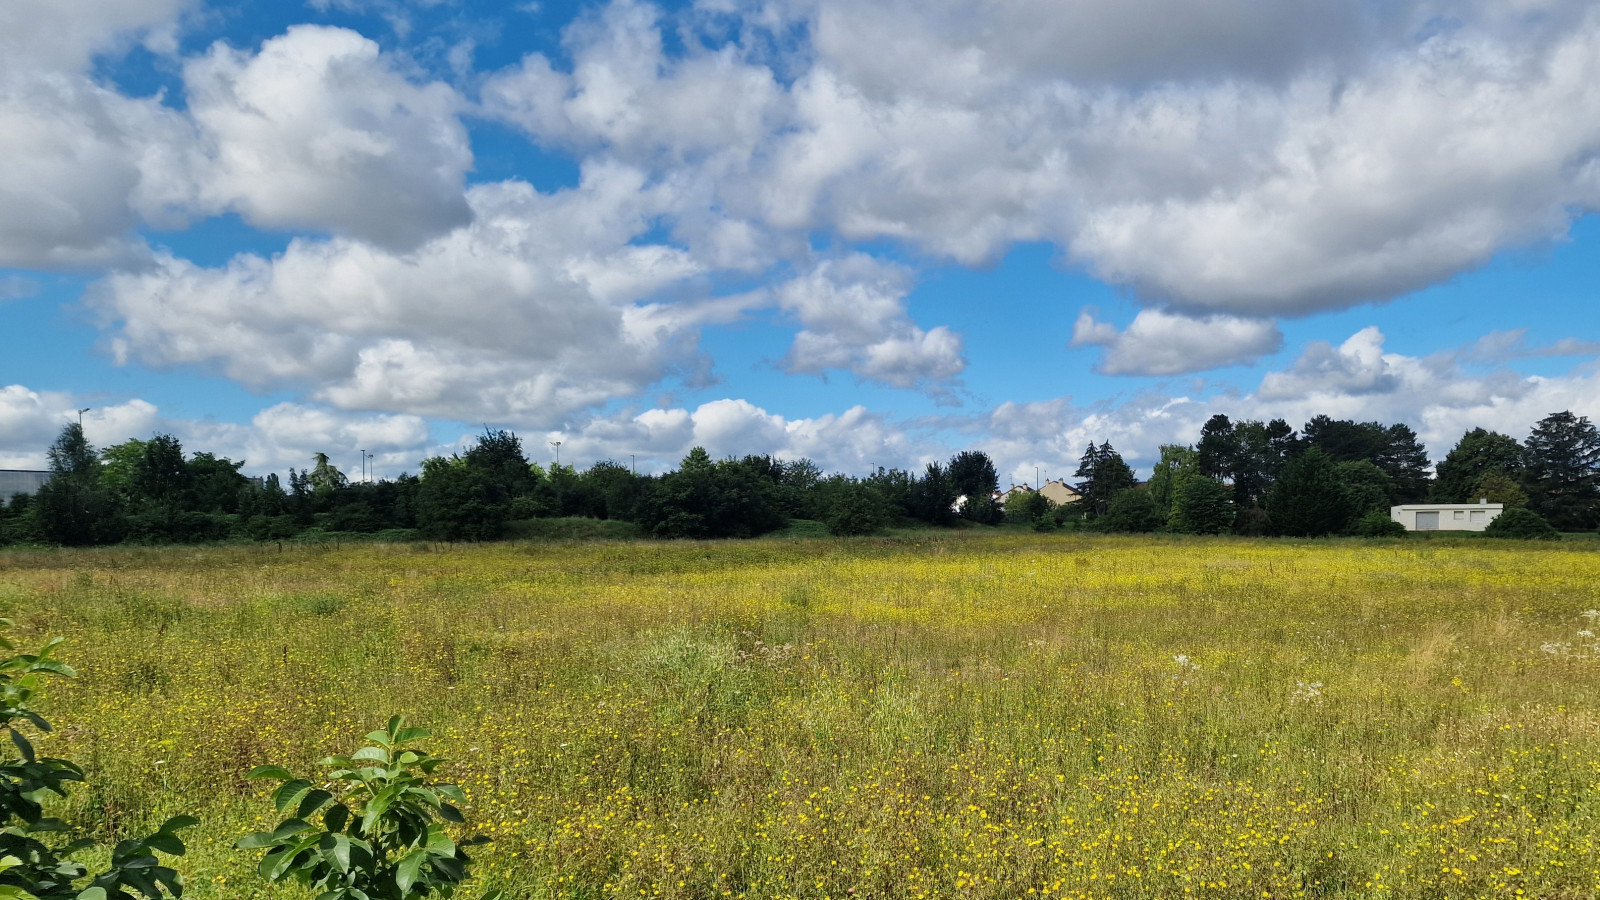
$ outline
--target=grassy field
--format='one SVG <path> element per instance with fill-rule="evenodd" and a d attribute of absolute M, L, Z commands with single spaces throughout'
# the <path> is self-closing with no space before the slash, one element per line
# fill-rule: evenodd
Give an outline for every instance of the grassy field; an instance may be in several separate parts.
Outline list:
<path fill-rule="evenodd" d="M 229 849 L 237 836 L 268 824 L 270 806 L 244 771 L 265 762 L 307 771 L 325 753 L 350 750 L 394 711 L 430 728 L 469 797 L 468 819 L 496 839 L 481 855 L 480 882 L 520 897 L 1593 897 L 1600 885 L 1600 544 L 1538 546 L 1484 541 L 1296 542 L 965 534 L 894 540 L 401 546 L 0 553 L 0 610 L 27 640 L 61 634 L 80 680 L 54 682 L 45 705 L 59 732 L 37 743 L 91 771 L 64 814 L 108 837 L 183 811 L 202 816 L 183 867 L 195 898 L 267 896 L 249 855 Z"/>

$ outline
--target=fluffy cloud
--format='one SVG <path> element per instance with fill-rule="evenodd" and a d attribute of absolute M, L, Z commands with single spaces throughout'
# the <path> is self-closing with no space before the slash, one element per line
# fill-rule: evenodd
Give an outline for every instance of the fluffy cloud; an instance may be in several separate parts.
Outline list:
<path fill-rule="evenodd" d="M 462 104 L 453 89 L 441 83 L 412 84 L 371 40 L 346 29 L 296 25 L 252 54 L 219 44 L 184 66 L 190 113 L 198 127 L 207 160 L 198 179 L 196 203 L 202 208 L 239 211 L 251 223 L 274 228 L 312 228 L 356 236 L 387 247 L 405 249 L 466 222 L 472 213 L 462 193 L 464 175 L 473 162 L 465 130 L 456 115 Z"/>
<path fill-rule="evenodd" d="M 1125 332 L 1118 333 L 1113 325 L 1095 320 L 1093 310 L 1084 309 L 1075 322 L 1071 346 L 1104 346 L 1105 352 L 1095 371 L 1109 375 L 1169 376 L 1252 362 L 1260 357 L 1277 351 L 1283 342 L 1281 332 L 1270 321 L 1217 315 L 1194 318 L 1155 310 L 1140 311 Z"/>
<path fill-rule="evenodd" d="M 138 398 L 110 404 L 64 392 L 39 391 L 17 384 L 0 387 L 0 468 L 47 468 L 46 451 L 82 407 L 90 407 L 83 417 L 84 434 L 97 448 L 167 432 L 177 437 L 189 452 L 205 451 L 245 462 L 248 473 L 285 472 L 289 467 L 306 468 L 315 453 L 328 453 L 347 474 L 360 471 L 360 449 L 374 453 L 373 472 L 386 476 L 418 471 L 422 458 L 445 450 L 434 445 L 424 420 L 408 415 L 355 416 L 300 404 L 280 403 L 259 412 L 247 424 L 181 419 L 164 416 L 154 404 Z"/>
<path fill-rule="evenodd" d="M 0 468 L 40 469 L 46 467 L 46 451 L 69 422 L 76 421 L 79 408 L 92 407 L 83 417 L 84 431 L 92 442 L 115 442 L 145 433 L 158 422 L 156 407 L 140 399 L 109 405 L 94 406 L 95 401 L 73 396 L 65 392 L 39 391 L 17 384 L 0 386 Z"/>
<path fill-rule="evenodd" d="M 784 459 L 810 458 L 826 471 L 867 472 L 877 467 L 919 467 L 922 463 L 949 455 L 943 445 L 912 427 L 857 405 L 841 413 L 792 420 L 740 399 L 720 399 L 689 409 L 659 409 L 594 419 L 576 431 L 553 433 L 547 439 L 563 441 L 563 459 L 585 460 L 610 458 L 630 463 L 636 458 L 641 471 L 672 469 L 693 446 L 705 447 L 714 458 L 767 453 Z"/>
<path fill-rule="evenodd" d="M 734 4 L 749 13 L 739 44 L 690 45 L 682 59 L 663 54 L 659 20 L 654 8 L 623 1 L 569 29 L 570 73 L 537 54 L 489 82 L 485 109 L 522 126 L 537 140 L 625 158 L 683 186 L 695 212 L 678 224 L 691 246 L 719 227 L 767 250 L 784 246 L 782 236 L 827 228 L 849 240 L 895 239 L 964 263 L 988 262 L 1017 240 L 1054 240 L 1075 261 L 1165 307 L 1248 316 L 1297 315 L 1394 297 L 1479 265 L 1503 248 L 1560 237 L 1574 214 L 1600 204 L 1600 98 L 1589 87 L 1600 74 L 1600 13 L 1585 3 L 1547 0 L 1513 15 L 1497 4 L 1275 4 L 1242 0 L 1200 5 L 1149 0 L 1114 5 L 1023 3 L 1000 8 L 972 0 L 851 4 Z M 802 22 L 812 42 L 785 60 L 771 60 L 750 22 L 768 21 L 783 34 L 785 10 Z M 718 115 L 696 115 L 683 97 L 718 97 Z"/>
<path fill-rule="evenodd" d="M 168 256 L 146 271 L 116 273 L 92 289 L 89 300 L 115 330 L 113 347 L 119 358 L 159 366 L 203 364 L 255 389 L 298 388 L 342 408 L 398 412 L 546 427 L 615 396 L 636 394 L 671 370 L 697 366 L 694 329 L 701 321 L 730 315 L 723 305 L 641 303 L 641 299 L 700 271 L 680 250 L 629 244 L 651 215 L 652 196 L 626 168 L 589 169 L 581 187 L 549 196 L 517 182 L 478 186 L 468 194 L 476 213 L 472 222 L 409 253 L 395 253 L 352 239 L 297 240 L 274 259 L 242 254 L 223 267 L 207 269 Z"/>
<path fill-rule="evenodd" d="M 911 272 L 859 253 L 846 258 L 821 262 L 804 276 L 781 285 L 776 292 L 780 307 L 796 317 L 803 326 L 783 364 L 792 373 L 821 374 L 833 369 L 847 370 L 862 379 L 902 388 L 922 387 L 942 396 L 949 394 L 946 385 L 964 369 L 961 338 L 942 325 L 927 332 L 914 324 L 906 314 L 905 299 L 911 288 Z"/>

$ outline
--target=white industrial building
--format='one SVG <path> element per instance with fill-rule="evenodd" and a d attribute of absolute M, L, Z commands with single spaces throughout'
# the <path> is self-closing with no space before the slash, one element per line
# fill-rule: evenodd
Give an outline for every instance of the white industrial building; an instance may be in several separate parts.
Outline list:
<path fill-rule="evenodd" d="M 1481 500 L 1475 503 L 1437 504 L 1414 504 L 1393 506 L 1390 510 L 1391 519 L 1405 527 L 1407 531 L 1459 531 L 1482 532 L 1503 510 L 1505 505 Z"/>
<path fill-rule="evenodd" d="M 0 505 L 7 505 L 14 494 L 35 494 L 51 477 L 50 471 L 0 469 Z"/>

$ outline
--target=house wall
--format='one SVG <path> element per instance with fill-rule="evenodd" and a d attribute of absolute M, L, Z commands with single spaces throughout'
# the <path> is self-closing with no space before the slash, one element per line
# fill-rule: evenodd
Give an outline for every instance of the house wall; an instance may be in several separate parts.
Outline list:
<path fill-rule="evenodd" d="M 1059 481 L 1050 481 L 1041 487 L 1040 493 L 1057 505 L 1063 505 L 1075 501 L 1082 495 L 1072 488 Z"/>
<path fill-rule="evenodd" d="M 1409 531 L 1452 531 L 1481 532 L 1504 510 L 1503 504 L 1476 504 L 1416 504 L 1391 507 L 1391 519 L 1401 524 Z"/>

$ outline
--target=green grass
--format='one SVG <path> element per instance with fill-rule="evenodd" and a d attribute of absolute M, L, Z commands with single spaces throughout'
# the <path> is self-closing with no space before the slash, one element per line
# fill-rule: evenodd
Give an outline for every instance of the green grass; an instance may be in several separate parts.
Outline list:
<path fill-rule="evenodd" d="M 41 751 L 82 761 L 91 779 L 60 812 L 110 839 L 182 811 L 203 817 L 182 866 L 198 899 L 268 896 L 232 840 L 274 818 L 258 786 L 241 778 L 252 765 L 277 762 L 303 772 L 398 712 L 427 727 L 469 795 L 468 819 L 496 839 L 481 855 L 481 882 L 520 897 L 1100 897 L 1590 897 L 1600 888 L 1600 640 L 1600 544 L 1475 541 L 1261 541 L 926 530 L 893 537 L 712 543 L 533 542 L 513 544 L 148 548 L 0 553 L 0 610 L 28 643 L 58 633 L 81 679 L 51 684 L 47 705 L 58 732 L 38 739 Z"/>

